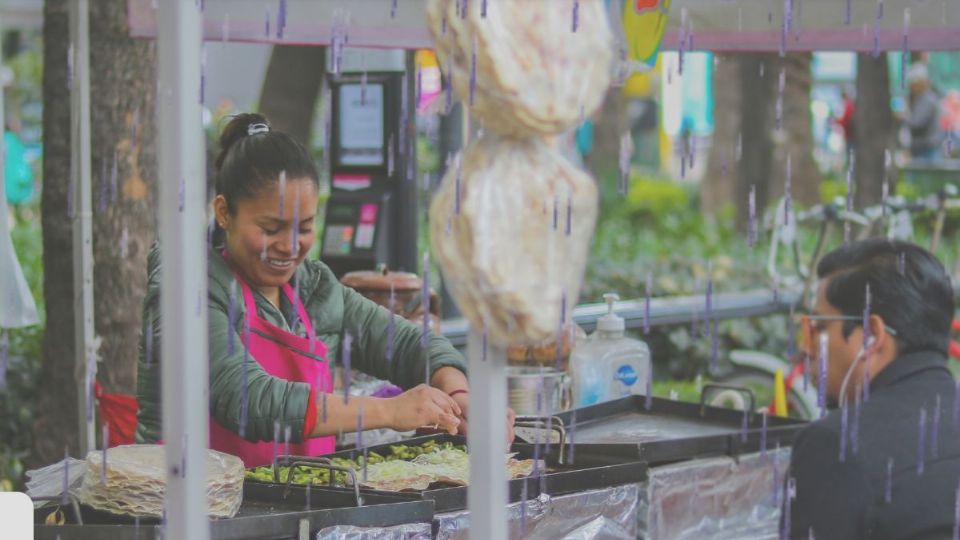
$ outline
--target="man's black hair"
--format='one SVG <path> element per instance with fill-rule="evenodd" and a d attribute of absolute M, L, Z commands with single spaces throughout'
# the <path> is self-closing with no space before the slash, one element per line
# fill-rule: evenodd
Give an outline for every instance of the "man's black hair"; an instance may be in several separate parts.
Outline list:
<path fill-rule="evenodd" d="M 914 350 L 935 350 L 947 354 L 952 320 L 955 308 L 953 290 L 950 279 L 939 260 L 930 252 L 912 243 L 882 239 L 870 239 L 852 243 L 829 253 L 818 263 L 817 272 L 819 278 L 830 278 L 826 291 L 826 300 L 845 315 L 862 317 L 864 313 L 867 283 L 870 288 L 870 312 L 881 317 L 887 325 L 895 330 L 899 355 Z M 843 330 L 846 338 L 861 324 L 855 321 L 845 321 Z"/>

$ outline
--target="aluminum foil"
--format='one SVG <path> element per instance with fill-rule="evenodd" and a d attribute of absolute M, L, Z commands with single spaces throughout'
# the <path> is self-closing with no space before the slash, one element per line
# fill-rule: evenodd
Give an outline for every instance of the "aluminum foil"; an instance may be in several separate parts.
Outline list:
<path fill-rule="evenodd" d="M 359 527 L 348 525 L 338 525 L 321 529 L 316 536 L 316 540 L 431 540 L 431 523 L 416 523 L 414 524 L 406 524 L 387 527 Z"/>
<path fill-rule="evenodd" d="M 639 537 L 651 540 L 689 540 L 707 538 L 718 540 L 757 540 L 779 538 L 779 504 L 785 473 L 790 461 L 790 448 L 740 456 L 738 461 L 727 457 L 696 460 L 650 469 L 648 481 L 641 484 L 639 498 L 638 525 Z"/>
<path fill-rule="evenodd" d="M 637 519 L 638 486 L 634 484 L 559 496 L 542 495 L 537 498 L 508 505 L 507 510 L 509 535 L 511 539 L 573 540 L 612 539 L 634 540 L 637 534 Z M 465 540 L 469 537 L 470 515 L 468 510 L 435 515 L 435 524 L 438 528 L 437 540 Z"/>

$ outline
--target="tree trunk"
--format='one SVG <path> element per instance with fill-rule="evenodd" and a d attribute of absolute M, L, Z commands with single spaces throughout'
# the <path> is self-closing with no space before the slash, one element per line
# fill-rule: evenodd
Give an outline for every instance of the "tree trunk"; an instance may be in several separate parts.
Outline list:
<path fill-rule="evenodd" d="M 309 148 L 315 110 L 325 69 L 325 47 L 315 46 L 275 45 L 273 49 L 262 88 L 259 109 L 270 121 L 273 127 L 289 134 Z"/>
<path fill-rule="evenodd" d="M 785 83 L 784 90 L 781 129 L 773 131 L 776 150 L 774 154 L 773 172 L 769 195 L 770 203 L 784 196 L 789 156 L 791 177 L 791 199 L 794 205 L 809 207 L 820 202 L 819 192 L 821 175 L 814 157 L 815 145 L 813 137 L 810 107 L 813 78 L 811 68 L 812 57 L 811 53 L 789 53 L 783 58 L 776 60 L 776 71 L 771 72 L 774 89 L 773 108 L 774 128 L 776 123 L 776 105 L 780 70 L 783 70 Z"/>
<path fill-rule="evenodd" d="M 751 189 L 756 188 L 756 207 L 759 214 L 771 202 L 770 191 L 774 149 L 773 136 L 774 122 L 772 105 L 776 97 L 775 81 L 778 76 L 776 55 L 767 53 L 751 53 L 742 55 L 740 59 L 740 89 L 742 104 L 741 111 L 741 132 L 735 143 L 740 145 L 742 154 L 739 166 L 739 176 L 737 184 L 736 199 L 738 209 L 736 219 L 737 230 L 743 233 L 747 233 L 749 222 L 749 214 L 746 210 Z"/>
<path fill-rule="evenodd" d="M 39 378 L 43 391 L 36 394 L 31 467 L 48 464 L 62 457 L 66 446 L 75 452 L 78 446 L 77 393 L 73 364 L 75 359 L 72 260 L 72 229 L 67 207 L 70 172 L 70 102 L 67 84 L 67 56 L 69 43 L 68 0 L 44 0 L 43 90 L 43 186 L 41 200 L 41 211 L 44 273 L 43 292 L 47 316 L 43 349 L 43 358 Z"/>
<path fill-rule="evenodd" d="M 714 215 L 727 206 L 739 207 L 747 204 L 746 200 L 738 201 L 736 196 L 737 190 L 738 167 L 736 149 L 741 123 L 740 65 L 739 56 L 732 54 L 717 54 L 713 72 L 714 130 L 701 192 L 701 208 L 704 213 Z"/>
<path fill-rule="evenodd" d="M 106 392 L 135 393 L 142 300 L 146 289 L 146 254 L 156 235 L 155 209 L 157 170 L 155 128 L 156 62 L 155 42 L 129 38 L 126 0 L 99 0 L 90 6 L 92 177 L 95 323 L 96 334 L 103 338 L 97 375 Z M 76 385 L 73 379 L 74 347 L 72 232 L 66 206 L 70 167 L 69 100 L 66 61 L 68 25 L 67 1 L 47 0 L 45 22 L 44 137 L 45 147 L 43 205 L 44 265 L 46 269 L 44 291 L 48 317 L 41 379 L 47 388 L 58 390 L 40 395 L 34 429 L 34 458 L 37 463 L 47 463 L 61 458 L 64 444 L 77 448 Z"/>
<path fill-rule="evenodd" d="M 856 101 L 854 113 L 854 123 L 857 135 L 854 157 L 854 199 L 857 210 L 880 202 L 882 198 L 883 184 L 887 175 L 885 164 L 885 154 L 888 149 L 892 150 L 895 143 L 895 125 L 891 108 L 890 79 L 886 52 L 875 58 L 870 54 L 858 54 L 856 86 Z M 891 193 L 894 187 L 891 182 Z"/>
<path fill-rule="evenodd" d="M 102 0 L 91 3 L 91 51 L 92 163 L 94 174 L 94 206 L 95 310 L 96 332 L 105 339 L 100 350 L 102 361 L 98 377 L 107 392 L 135 393 L 138 350 L 142 305 L 147 283 L 146 260 L 148 251 L 156 236 L 157 143 L 156 138 L 156 108 L 157 64 L 156 41 L 130 39 L 127 21 L 127 2 L 123 0 Z M 114 167 L 117 171 L 115 185 L 112 180 Z"/>

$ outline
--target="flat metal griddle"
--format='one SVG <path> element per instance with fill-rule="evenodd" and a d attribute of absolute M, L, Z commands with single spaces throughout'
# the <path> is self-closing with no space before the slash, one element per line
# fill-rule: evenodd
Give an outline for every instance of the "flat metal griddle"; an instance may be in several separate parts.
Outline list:
<path fill-rule="evenodd" d="M 265 540 L 297 538 L 302 526 L 311 531 L 310 538 L 319 529 L 340 524 L 347 524 L 363 527 L 385 527 L 413 523 L 427 523 L 432 520 L 434 509 L 433 501 L 374 495 L 366 497 L 367 506 L 356 507 L 353 492 L 315 487 L 310 490 L 310 509 L 306 504 L 306 491 L 301 498 L 294 495 L 282 499 L 279 492 L 284 486 L 268 485 L 249 485 L 245 482 L 243 503 L 235 518 L 210 520 L 210 540 Z M 36 540 L 155 540 L 161 534 L 159 520 L 151 519 L 135 520 L 80 506 L 83 525 L 79 525 L 69 506 L 65 511 L 69 524 L 60 526 L 37 524 L 34 529 Z M 50 509 L 42 509 L 34 515 L 40 524 Z"/>
<path fill-rule="evenodd" d="M 511 452 L 517 452 L 520 459 L 532 459 L 535 453 L 546 462 L 547 470 L 544 474 L 509 481 L 509 502 L 519 502 L 525 495 L 530 500 L 542 493 L 559 494 L 640 482 L 646 479 L 647 464 L 637 459 L 631 445 L 604 445 L 603 452 L 613 450 L 612 454 L 595 454 L 589 450 L 575 451 L 576 457 L 574 464 L 561 464 L 560 445 L 541 445 L 537 449 L 533 444 L 519 443 L 511 446 Z M 391 492 L 360 488 L 361 497 L 365 500 L 370 497 L 400 498 L 404 500 L 432 500 L 437 513 L 466 509 L 467 505 L 467 486 L 451 486 L 399 492 Z M 391 445 L 419 445 L 432 440 L 440 444 L 448 442 L 458 445 L 467 444 L 464 437 L 445 434 L 437 434 L 409 439 L 395 443 L 367 447 L 365 451 L 388 455 Z M 362 450 L 353 449 L 324 456 L 330 458 L 337 457 L 355 459 L 363 454 Z M 306 487 L 293 485 L 289 487 L 290 496 L 302 500 L 306 495 Z M 282 492 L 288 488 L 285 484 L 273 484 L 262 483 Z M 341 490 L 352 495 L 352 488 L 327 488 Z M 362 478 L 362 471 L 357 471 L 358 476 Z M 248 480 L 248 484 L 258 483 Z"/>
<path fill-rule="evenodd" d="M 575 443 L 576 448 L 591 454 L 610 454 L 614 457 L 640 459 L 652 465 L 718 455 L 731 455 L 759 451 L 765 442 L 768 448 L 791 446 L 795 434 L 807 424 L 800 420 L 768 416 L 765 437 L 762 428 L 762 415 L 748 412 L 745 441 L 743 427 L 744 413 L 740 411 L 653 397 L 650 410 L 645 409 L 645 396 L 632 396 L 617 400 L 557 414 L 564 423 L 568 438 Z"/>

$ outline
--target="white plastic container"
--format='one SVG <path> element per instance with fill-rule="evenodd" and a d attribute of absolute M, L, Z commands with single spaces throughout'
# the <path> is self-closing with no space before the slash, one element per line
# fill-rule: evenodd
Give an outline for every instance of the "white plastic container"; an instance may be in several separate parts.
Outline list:
<path fill-rule="evenodd" d="M 613 310 L 614 302 L 620 298 L 615 294 L 605 294 L 604 299 L 608 305 L 608 313 L 598 319 L 596 331 L 585 340 L 578 343 L 571 354 L 569 371 L 573 380 L 573 407 L 578 408 L 636 394 L 641 395 L 646 393 L 647 381 L 651 374 L 651 356 L 648 346 L 642 341 L 626 337 L 624 319 L 616 315 Z"/>

